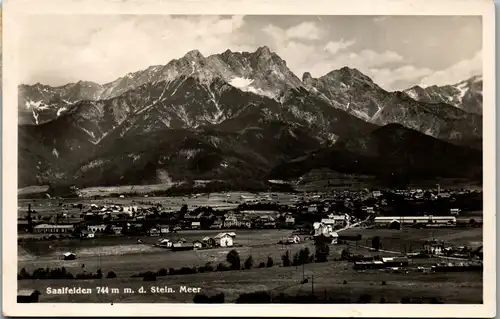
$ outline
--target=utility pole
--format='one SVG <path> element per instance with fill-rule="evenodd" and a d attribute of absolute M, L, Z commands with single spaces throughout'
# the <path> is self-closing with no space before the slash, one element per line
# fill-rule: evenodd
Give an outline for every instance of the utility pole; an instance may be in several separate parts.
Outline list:
<path fill-rule="evenodd" d="M 314 275 L 311 276 L 311 281 L 312 295 L 314 295 Z"/>
<path fill-rule="evenodd" d="M 305 268 L 305 264 L 302 264 L 302 280 L 304 283 L 305 277 L 305 272 L 304 274 Z"/>

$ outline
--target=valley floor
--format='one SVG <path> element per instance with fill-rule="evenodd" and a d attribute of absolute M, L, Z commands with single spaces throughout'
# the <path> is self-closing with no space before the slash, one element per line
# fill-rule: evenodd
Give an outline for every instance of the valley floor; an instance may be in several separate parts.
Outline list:
<path fill-rule="evenodd" d="M 435 298 L 445 303 L 482 303 L 482 273 L 474 272 L 442 273 L 395 273 L 376 270 L 354 271 L 351 263 L 337 260 L 346 245 L 331 245 L 329 262 L 308 264 L 303 267 L 281 267 L 281 256 L 289 249 L 291 256 L 305 246 L 314 252 L 313 243 L 307 240 L 297 245 L 277 245 L 279 240 L 289 234 L 290 230 L 277 230 L 247 231 L 237 230 L 237 250 L 240 254 L 242 262 L 252 254 L 255 268 L 260 262 L 266 262 L 269 256 L 273 258 L 275 267 L 236 271 L 202 273 L 187 275 L 172 275 L 157 278 L 157 282 L 145 282 L 140 278 L 130 278 L 136 273 L 164 269 L 198 266 L 210 263 L 214 266 L 225 260 L 230 248 L 177 252 L 152 247 L 153 238 L 142 238 L 148 244 L 137 244 L 137 238 L 118 237 L 109 239 L 42 241 L 30 243 L 20 243 L 18 252 L 19 258 L 18 266 L 30 272 L 38 268 L 51 268 L 64 267 L 74 275 L 85 271 L 94 273 L 100 268 L 105 276 L 109 270 L 118 274 L 116 279 L 74 280 L 18 280 L 19 288 L 38 289 L 41 293 L 40 302 L 192 302 L 194 294 L 177 292 L 168 294 L 136 293 L 123 293 L 126 287 L 137 292 L 141 286 L 148 291 L 151 286 L 170 287 L 177 291 L 181 285 L 201 288 L 201 292 L 208 295 L 224 292 L 226 302 L 234 302 L 241 293 L 265 290 L 274 293 L 299 294 L 313 292 L 322 296 L 341 296 L 355 302 L 363 294 L 371 295 L 373 303 L 383 298 L 387 302 L 399 302 L 404 297 L 416 297 Z M 359 244 L 363 245 L 374 236 L 380 236 L 384 249 L 402 252 L 404 247 L 420 248 L 423 241 L 432 238 L 439 238 L 460 244 L 468 244 L 472 247 L 482 241 L 482 229 L 469 229 L 442 229 L 428 230 L 406 229 L 402 231 L 385 229 L 354 229 L 349 232 L 360 232 L 364 237 Z M 67 287 L 92 288 L 91 295 L 52 295 L 45 293 L 48 287 L 56 288 Z M 215 231 L 187 231 L 176 234 L 190 240 L 211 234 Z M 442 259 L 431 258 L 411 261 L 410 268 L 418 265 L 429 266 L 433 263 L 442 262 Z M 119 294 L 97 294 L 97 287 L 119 288 Z M 77 253 L 77 260 L 63 261 L 60 254 L 69 251 Z M 351 244 L 349 248 L 353 253 L 366 254 L 376 253 Z M 309 279 L 308 283 L 300 284 L 304 277 Z M 392 254 L 379 252 L 384 257 Z"/>

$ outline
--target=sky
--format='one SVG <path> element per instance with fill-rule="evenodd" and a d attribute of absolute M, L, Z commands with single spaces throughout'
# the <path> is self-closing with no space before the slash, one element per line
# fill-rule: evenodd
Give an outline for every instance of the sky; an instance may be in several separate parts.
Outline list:
<path fill-rule="evenodd" d="M 235 51 L 254 51 L 260 46 L 266 45 L 286 61 L 288 67 L 301 79 L 303 72 L 310 72 L 313 77 L 320 77 L 333 70 L 346 66 L 359 69 L 387 91 L 402 90 L 418 84 L 422 86 L 454 84 L 475 75 L 482 74 L 482 22 L 480 16 L 275 16 L 268 15 L 252 16 L 178 16 L 156 15 L 38 15 L 29 17 L 19 23 L 19 82 L 28 84 L 41 83 L 49 85 L 61 85 L 82 80 L 92 81 L 103 84 L 110 82 L 128 73 L 144 69 L 152 65 L 163 65 L 174 59 L 181 57 L 190 50 L 197 49 L 205 56 L 222 52 L 228 49 Z"/>

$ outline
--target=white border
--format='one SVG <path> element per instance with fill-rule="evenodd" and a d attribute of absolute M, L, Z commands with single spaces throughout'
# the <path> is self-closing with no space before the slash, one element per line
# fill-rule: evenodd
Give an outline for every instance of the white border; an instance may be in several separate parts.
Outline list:
<path fill-rule="evenodd" d="M 3 213 L 3 315 L 8 316 L 158 316 L 165 314 L 172 316 L 278 316 L 298 317 L 302 316 L 333 317 L 337 316 L 350 317 L 494 317 L 496 296 L 495 255 L 495 211 L 495 100 L 494 3 L 489 0 L 359 0 L 342 1 L 334 0 L 176 0 L 5 0 L 3 6 L 3 86 Z M 484 216 L 484 288 L 483 305 L 418 305 L 354 304 L 328 305 L 316 304 L 310 308 L 305 305 L 282 305 L 278 304 L 260 305 L 238 305 L 234 304 L 212 305 L 190 304 L 61 304 L 16 304 L 17 282 L 17 245 L 13 245 L 16 237 L 17 201 L 17 55 L 16 18 L 26 13 L 37 14 L 208 14 L 236 14 L 367 15 L 483 15 L 483 78 L 484 114 L 483 118 Z"/>

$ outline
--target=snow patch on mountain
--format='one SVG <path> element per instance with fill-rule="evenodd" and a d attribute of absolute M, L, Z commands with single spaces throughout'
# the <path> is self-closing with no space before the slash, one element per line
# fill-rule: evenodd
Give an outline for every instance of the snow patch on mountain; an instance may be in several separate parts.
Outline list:
<path fill-rule="evenodd" d="M 456 87 L 459 91 L 459 96 L 458 98 L 460 102 L 461 102 L 466 93 L 469 89 L 467 83 L 462 83 L 456 86 Z"/>
<path fill-rule="evenodd" d="M 49 109 L 49 106 L 40 101 L 34 102 L 36 101 L 27 100 L 25 103 L 27 109 L 33 109 L 38 110 L 40 111 Z"/>
<path fill-rule="evenodd" d="M 244 89 L 249 87 L 254 81 L 254 80 L 246 78 L 240 77 L 233 77 L 229 82 L 230 85 L 236 88 L 240 89 Z"/>
<path fill-rule="evenodd" d="M 38 126 L 39 122 L 38 118 L 39 120 L 39 116 L 36 112 L 34 108 L 32 111 L 32 112 L 35 122 Z"/>
<path fill-rule="evenodd" d="M 246 78 L 240 77 L 233 77 L 229 82 L 230 85 L 241 90 L 241 91 L 248 92 L 267 97 L 274 99 L 276 98 L 276 94 L 272 92 L 264 90 L 260 88 L 257 88 L 253 86 L 254 80 Z"/>
<path fill-rule="evenodd" d="M 411 89 L 405 92 L 413 99 L 418 100 L 418 96 L 416 92 L 415 93 L 415 89 Z"/>
<path fill-rule="evenodd" d="M 68 108 L 64 107 L 62 107 L 58 109 L 57 113 L 57 117 L 58 117 L 64 112 L 68 110 Z"/>

